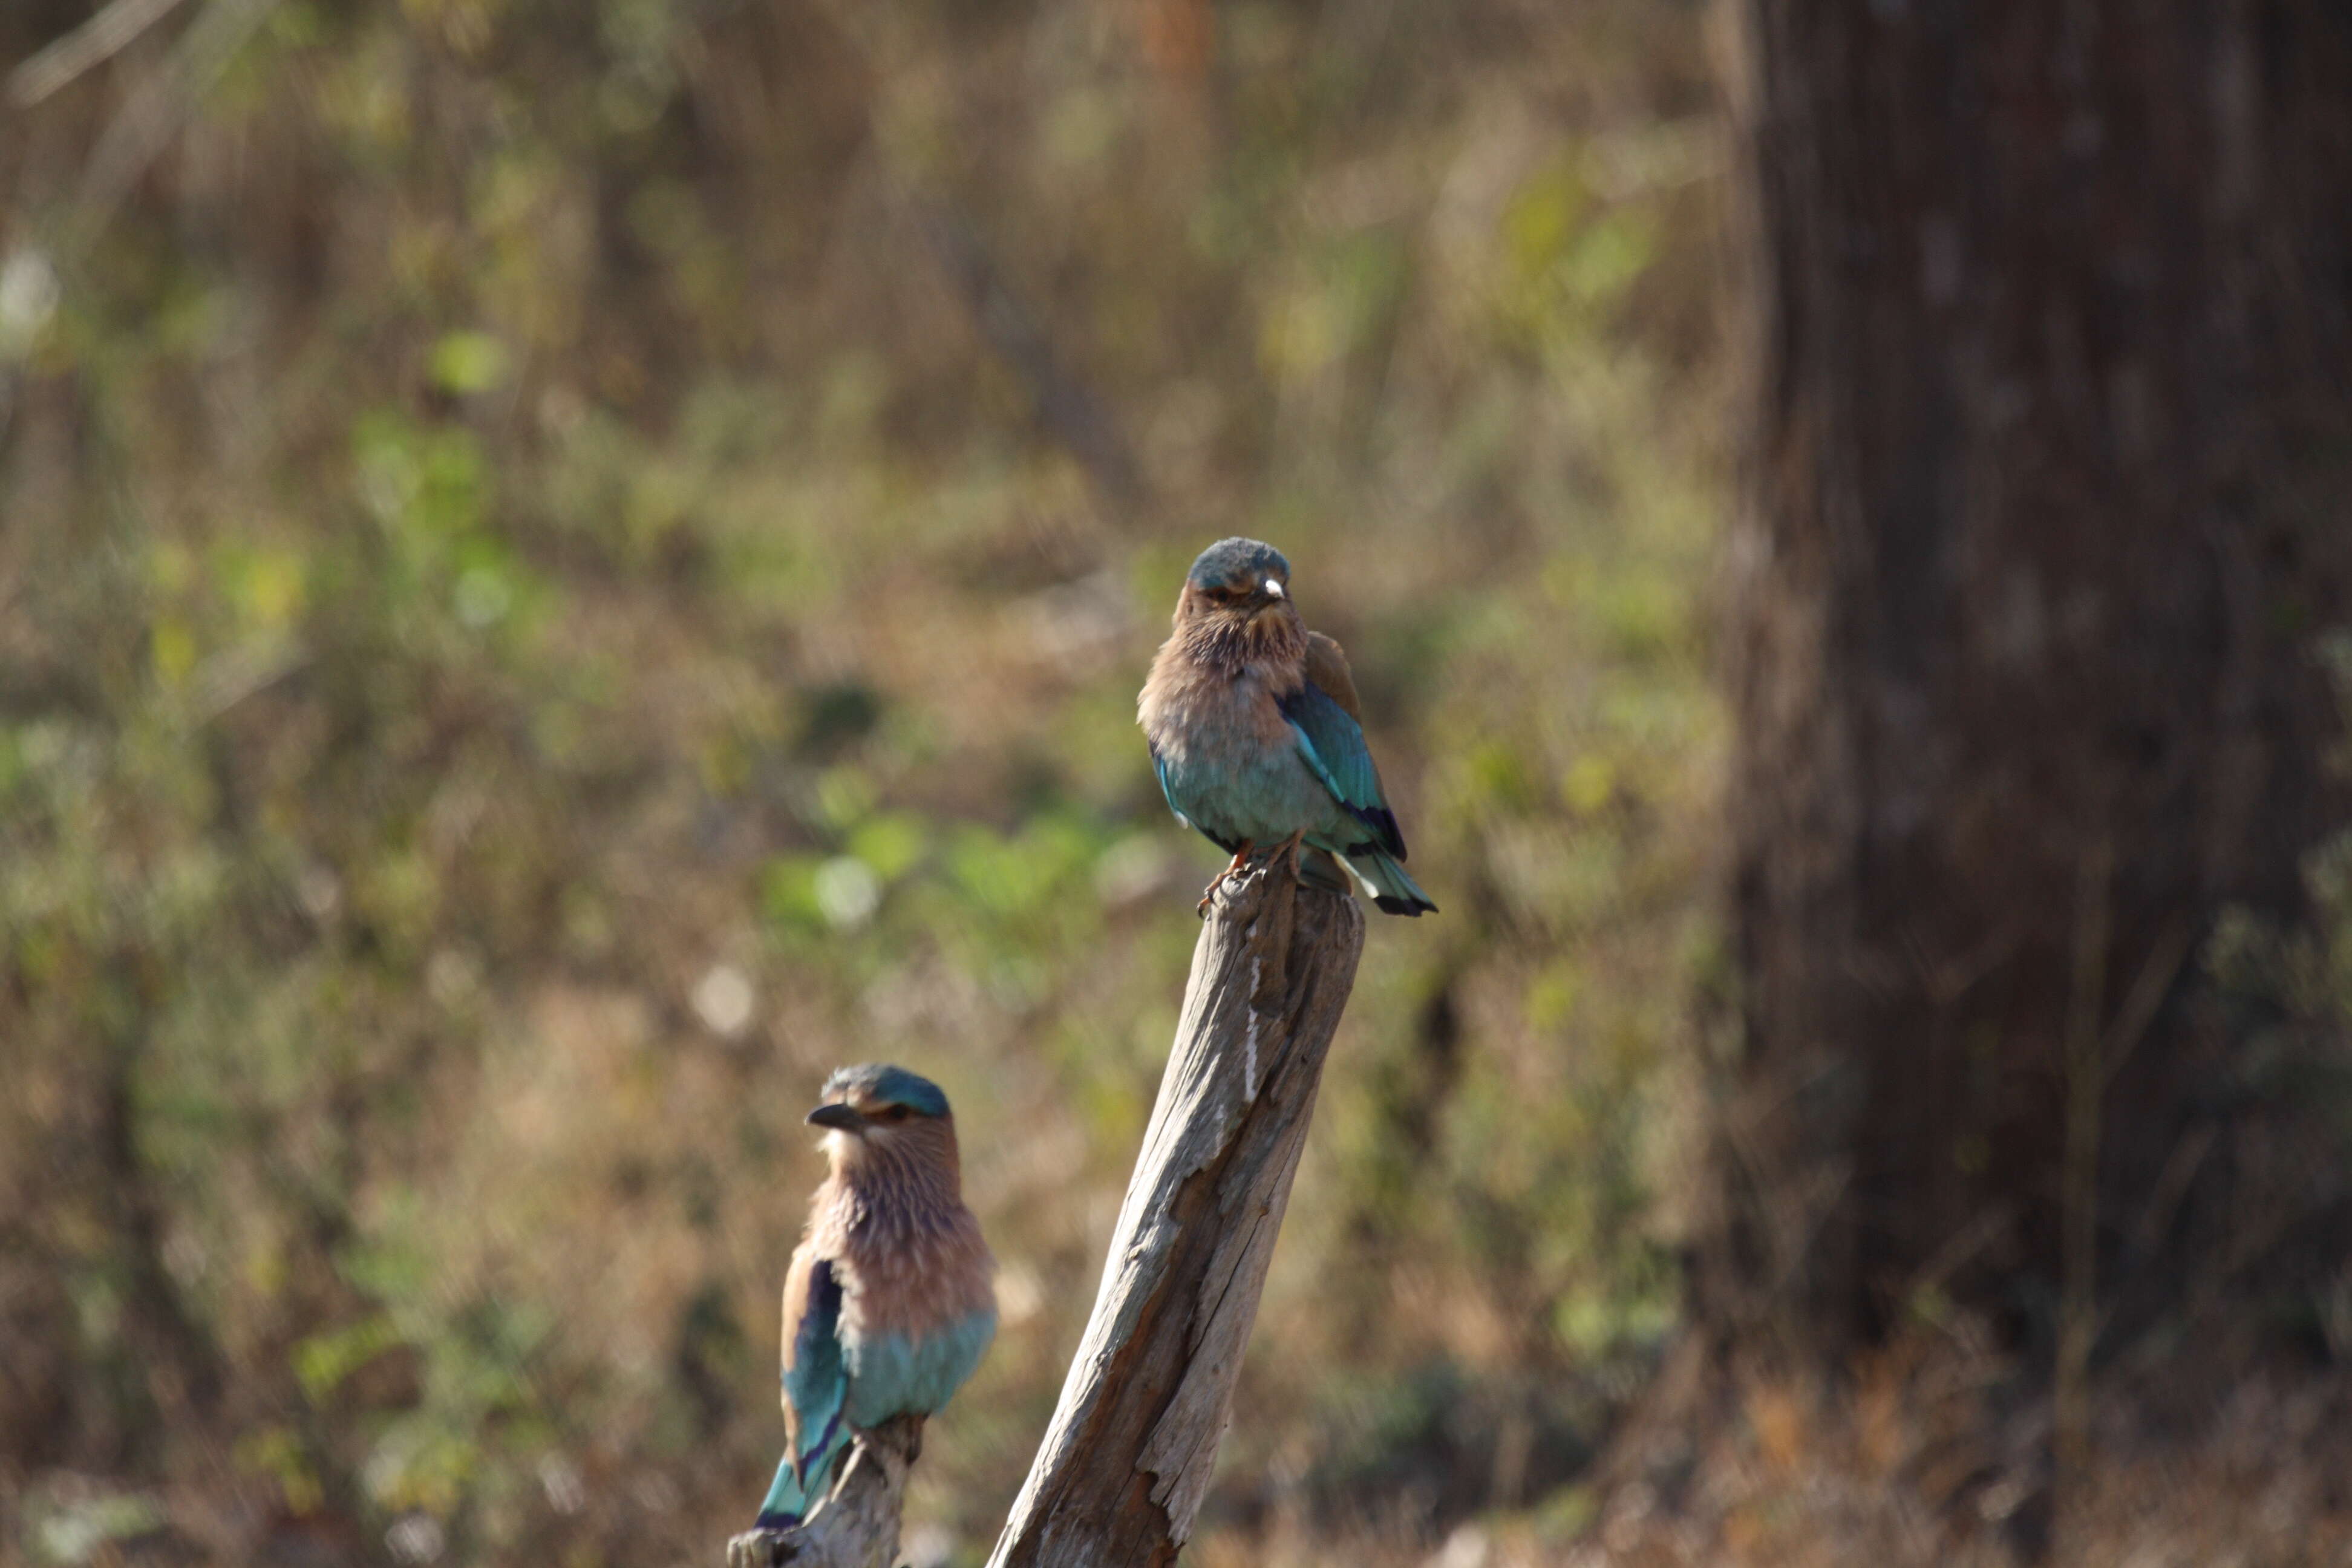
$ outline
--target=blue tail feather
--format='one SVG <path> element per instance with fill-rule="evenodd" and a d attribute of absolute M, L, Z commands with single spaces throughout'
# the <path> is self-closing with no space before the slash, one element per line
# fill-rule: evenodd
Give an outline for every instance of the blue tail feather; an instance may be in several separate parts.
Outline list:
<path fill-rule="evenodd" d="M 1362 878 L 1373 894 L 1376 906 L 1387 913 L 1417 917 L 1423 912 L 1437 912 L 1437 907 L 1394 858 L 1382 849 L 1371 848 L 1350 854 L 1348 858 L 1350 868 Z"/>
<path fill-rule="evenodd" d="M 835 1460 L 845 1440 L 846 1434 L 804 1461 L 804 1478 L 795 1474 L 789 1453 L 779 1464 L 776 1474 L 757 1519 L 755 1528 L 772 1531 L 801 1524 L 829 1491 Z"/>

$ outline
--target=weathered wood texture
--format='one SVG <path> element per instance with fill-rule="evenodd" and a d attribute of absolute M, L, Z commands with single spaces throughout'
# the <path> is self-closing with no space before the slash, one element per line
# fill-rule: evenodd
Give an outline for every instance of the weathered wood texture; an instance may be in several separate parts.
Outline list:
<path fill-rule="evenodd" d="M 1323 1062 L 1354 980 L 1365 921 L 1353 898 L 1297 885 L 1286 862 L 1227 882 L 1213 905 L 1198 943 L 1179 1030 L 1110 1249 L 1097 1300 L 1048 1432 L 991 1561 L 992 1568 L 1118 1568 L 1173 1563 L 1205 1494 L 1267 1268 L 1309 1123 Z"/>
<path fill-rule="evenodd" d="M 2325 762 L 2342 731 L 2315 639 L 2345 618 L 2352 306 L 2352 29 L 2340 5 L 2200 0 L 1747 0 L 1748 117 L 1762 342 L 1746 505 L 1729 552 L 1738 939 L 1745 1039 L 1716 1167 L 1725 1219 L 1702 1280 L 1701 1311 L 1737 1338 L 1792 1337 L 1833 1351 L 1886 1331 L 1927 1295 L 1981 1311 L 2026 1343 L 2048 1343 L 2054 1299 L 2157 1311 L 2242 1231 L 2249 1168 L 2229 1156 L 2244 1081 L 2196 956 L 2227 909 L 2295 918 L 2305 855 L 2344 820 L 2344 793 Z"/>
<path fill-rule="evenodd" d="M 797 1568 L 895 1568 L 905 1488 L 911 1467 L 920 1452 L 924 1417 L 902 1415 L 869 1433 L 860 1433 L 824 1506 L 803 1526 L 782 1531 L 752 1531 L 732 1537 L 728 1545 L 727 1568 L 772 1568 L 787 1563 Z"/>

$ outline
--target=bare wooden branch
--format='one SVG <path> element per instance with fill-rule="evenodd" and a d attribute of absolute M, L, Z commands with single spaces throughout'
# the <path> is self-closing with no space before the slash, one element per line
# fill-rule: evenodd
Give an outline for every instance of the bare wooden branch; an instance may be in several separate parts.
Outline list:
<path fill-rule="evenodd" d="M 31 108 L 124 48 L 180 4 L 182 0 L 114 0 L 76 29 L 47 46 L 13 70 L 7 79 L 8 98 L 19 108 Z"/>
<path fill-rule="evenodd" d="M 919 1455 L 924 1417 L 901 1415 L 871 1432 L 860 1432 L 827 1500 L 805 1525 L 780 1531 L 756 1530 L 734 1536 L 728 1544 L 727 1568 L 770 1568 L 788 1563 L 797 1568 L 893 1568 L 898 1542 L 905 1488 L 912 1464 Z"/>
<path fill-rule="evenodd" d="M 1363 943 L 1364 918 L 1353 898 L 1297 884 L 1288 861 L 1278 860 L 1224 884 L 1200 936 L 1176 1040 L 1111 1246 L 1097 1299 L 1048 1432 L 991 1560 L 991 1568 L 1112 1568 L 1174 1563 L 1206 1492 L 1259 1297 L 1312 1112 L 1322 1065 L 1350 989 Z"/>
<path fill-rule="evenodd" d="M 282 0 L 209 0 L 174 43 L 168 59 L 150 72 L 108 124 L 89 155 L 65 229 L 61 248 L 68 262 L 77 263 L 95 243 L 139 179 L 173 142 L 199 103 Z"/>

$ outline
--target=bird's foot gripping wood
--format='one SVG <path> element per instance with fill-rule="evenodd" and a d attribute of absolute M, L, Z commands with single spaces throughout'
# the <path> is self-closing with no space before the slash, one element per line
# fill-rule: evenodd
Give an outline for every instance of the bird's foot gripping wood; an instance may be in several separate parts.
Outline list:
<path fill-rule="evenodd" d="M 1220 888 L 1244 871 L 1255 847 L 1255 841 L 1244 840 L 1236 849 L 1229 865 L 1216 875 L 1206 887 L 1196 908 L 1196 914 L 1203 920 Z"/>
<path fill-rule="evenodd" d="M 1286 861 L 1295 879 L 1304 880 L 1303 852 L 1302 847 L 1305 829 L 1301 828 L 1291 835 L 1268 857 L 1269 868 L 1280 866 Z"/>
<path fill-rule="evenodd" d="M 1302 885 L 1332 886 L 1329 882 L 1308 875 L 1305 858 L 1307 852 L 1303 848 L 1304 829 L 1300 829 L 1262 858 L 1269 872 L 1287 863 L 1293 880 Z M 1244 842 L 1231 863 L 1208 884 L 1195 911 L 1203 920 L 1220 890 L 1242 879 L 1257 860 L 1255 842 Z M 1346 891 L 1346 883 L 1341 879 L 1334 890 Z"/>
<path fill-rule="evenodd" d="M 797 1554 L 792 1542 L 800 1532 L 798 1526 L 781 1530 L 757 1529 L 730 1537 L 727 1549 L 727 1568 L 770 1568 L 793 1562 Z"/>
<path fill-rule="evenodd" d="M 799 1568 L 891 1568 L 895 1564 L 905 1487 L 911 1466 L 919 1455 L 924 1416 L 900 1415 L 871 1431 L 860 1431 L 829 1495 L 804 1523 L 779 1530 L 757 1529 L 731 1537 L 727 1547 L 727 1568 L 773 1568 L 788 1563 Z"/>

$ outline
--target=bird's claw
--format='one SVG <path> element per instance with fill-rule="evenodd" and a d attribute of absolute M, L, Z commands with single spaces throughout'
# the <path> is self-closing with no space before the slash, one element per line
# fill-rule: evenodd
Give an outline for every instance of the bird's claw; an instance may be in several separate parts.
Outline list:
<path fill-rule="evenodd" d="M 790 1562 L 793 1555 L 786 1544 L 789 1531 L 763 1529 L 755 1529 L 730 1538 L 727 1550 L 727 1568 L 774 1568 Z"/>
<path fill-rule="evenodd" d="M 1254 841 L 1244 840 L 1235 851 L 1230 863 L 1213 878 L 1206 887 L 1196 909 L 1196 916 L 1203 919 L 1218 890 L 1230 879 L 1242 873 L 1255 847 Z"/>
<path fill-rule="evenodd" d="M 1220 889 L 1237 873 L 1229 867 L 1216 875 L 1206 887 L 1196 907 L 1196 916 L 1204 920 L 1207 911 Z"/>
<path fill-rule="evenodd" d="M 1244 842 L 1227 867 L 1219 872 L 1208 884 L 1196 908 L 1196 915 L 1203 919 L 1218 890 L 1228 881 L 1244 873 L 1255 851 L 1255 843 Z M 1305 829 L 1299 829 L 1265 855 L 1265 863 L 1270 868 L 1288 859 L 1295 879 L 1303 879 L 1303 868 L 1300 860 Z"/>

